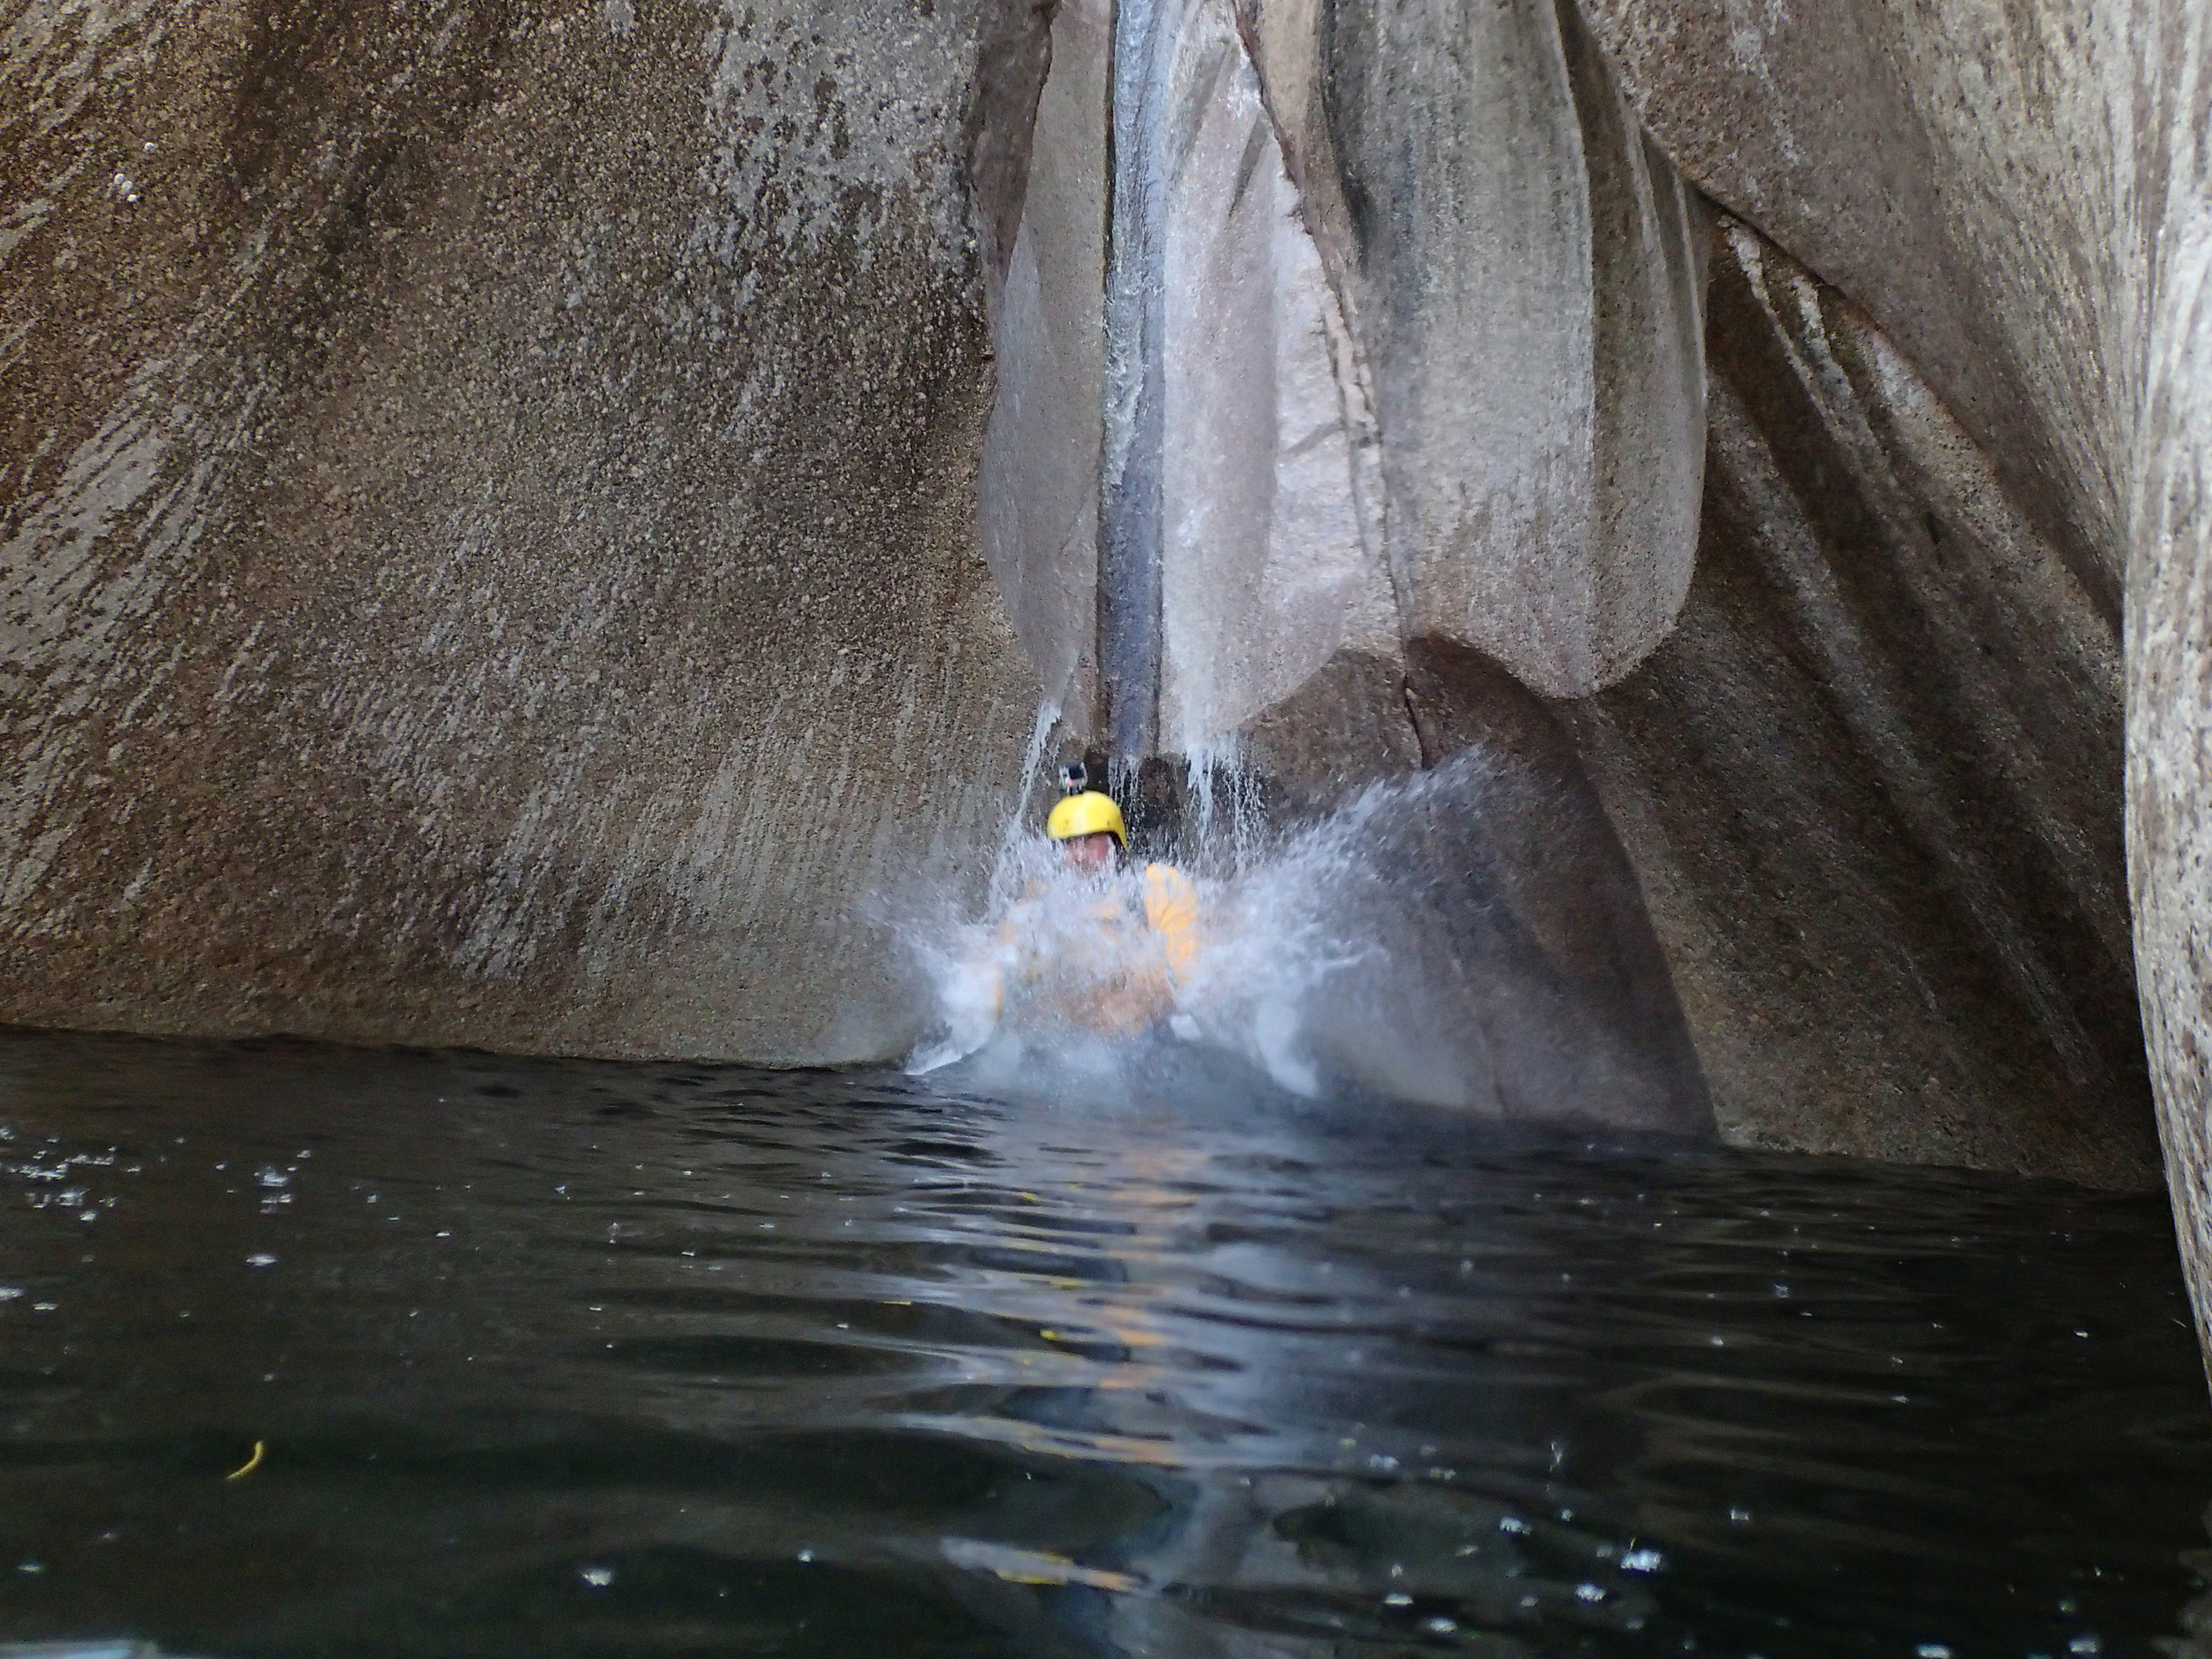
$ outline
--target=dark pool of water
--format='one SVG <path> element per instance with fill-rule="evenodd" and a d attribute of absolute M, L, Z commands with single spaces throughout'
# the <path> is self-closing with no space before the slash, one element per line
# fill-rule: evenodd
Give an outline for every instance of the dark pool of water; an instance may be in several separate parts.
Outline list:
<path fill-rule="evenodd" d="M 130 1637 L 190 1655 L 1307 1655 L 2147 1654 L 2180 1630 L 2212 1481 L 2212 1427 L 2162 1202 L 2016 1180 L 1734 1152 L 1505 1139 L 1446 1118 L 1246 1097 L 1140 1102 L 1102 1089 L 1019 1106 L 937 1096 L 895 1078 L 0 1036 L 0 1640 Z"/>

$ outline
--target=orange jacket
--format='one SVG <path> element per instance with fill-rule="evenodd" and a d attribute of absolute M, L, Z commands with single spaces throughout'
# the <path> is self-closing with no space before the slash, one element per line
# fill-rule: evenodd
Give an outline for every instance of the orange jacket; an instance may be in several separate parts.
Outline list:
<path fill-rule="evenodd" d="M 1048 957 L 1023 955 L 1018 916 L 1010 916 L 999 933 L 1000 947 L 1014 956 L 1015 978 L 1025 1002 L 1054 1019 L 1109 1035 L 1133 1035 L 1171 1011 L 1176 995 L 1192 975 L 1199 948 L 1200 905 L 1198 892 L 1188 876 L 1171 866 L 1153 862 L 1142 872 L 1143 933 L 1138 935 L 1126 907 L 1115 898 L 1102 899 L 1094 909 L 1100 948 L 1074 961 L 1063 951 Z M 1002 979 L 997 1001 L 1002 1013 L 1006 989 Z"/>

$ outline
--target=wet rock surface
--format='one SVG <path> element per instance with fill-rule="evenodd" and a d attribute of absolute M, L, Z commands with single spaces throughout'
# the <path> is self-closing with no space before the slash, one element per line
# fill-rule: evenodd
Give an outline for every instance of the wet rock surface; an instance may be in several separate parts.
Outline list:
<path fill-rule="evenodd" d="M 969 127 L 970 166 L 993 340 L 996 388 L 981 453 L 977 514 L 984 555 L 1047 697 L 1064 711 L 1087 706 L 1095 693 L 1102 400 L 1107 343 L 1103 318 L 1110 149 L 1105 139 L 1111 57 L 1111 8 L 1102 0 L 1063 0 L 1057 6 L 1005 0 L 986 8 Z"/>
<path fill-rule="evenodd" d="M 0 605 L 9 633 L 0 838 L 0 1019 L 801 1059 L 886 1052 L 902 1019 L 855 902 L 970 872 L 1005 811 L 1038 693 L 976 546 L 974 455 L 991 389 L 960 144 L 977 21 L 965 5 L 634 8 L 383 11 L 273 4 L 92 13 L 35 5 L 13 24 L 4 78 L 11 213 L 0 291 L 7 444 Z"/>
<path fill-rule="evenodd" d="M 2170 1180 L 2204 1335 L 2212 1335 L 2212 1152 L 2206 1126 L 2212 1106 L 2212 921 L 2203 862 L 2212 795 L 2203 736 L 2212 684 L 2205 605 L 2212 535 L 2202 510 L 2212 471 L 2212 84 L 2204 73 L 2212 19 L 2201 4 L 2067 5 L 2028 11 L 1963 0 L 1908 9 L 1845 5 L 1810 14 L 1685 6 L 1670 0 L 1594 0 L 1586 7 L 1647 128 L 1694 181 L 1860 303 L 1949 408 L 2004 488 L 2109 621 L 2126 612 L 2128 858 L 2137 972 Z"/>
<path fill-rule="evenodd" d="M 1317 241 L 1333 260 L 1380 426 L 1382 506 L 1401 634 L 1453 639 L 1490 656 L 1544 695 L 1579 695 L 1616 680 L 1665 634 L 1687 586 L 1697 519 L 1702 403 L 1698 208 L 1663 155 L 1648 145 L 1574 9 L 1543 0 L 1476 5 L 1448 0 L 1381 9 L 1316 5 L 1310 0 L 1249 0 L 1240 8 Z"/>
<path fill-rule="evenodd" d="M 1970 232 L 1938 222 L 1932 148 L 1880 100 L 1906 94 L 1887 67 L 1811 113 L 1822 137 L 1800 144 L 1775 98 L 1822 93 L 1848 51 L 1820 66 L 1793 37 L 1793 79 L 1761 83 L 1708 19 L 1660 7 L 1589 9 L 1606 55 L 1592 50 L 1573 13 L 1427 6 L 1374 15 L 1266 4 L 1248 8 L 1251 34 L 1320 241 L 1336 259 L 1377 383 L 1402 634 L 1475 644 L 1541 692 L 1562 687 L 1527 651 L 1428 605 L 1438 590 L 1404 549 L 1433 518 L 1401 481 L 1462 510 L 1481 472 L 1467 453 L 1522 427 L 1424 404 L 1420 384 L 1496 395 L 1512 375 L 1437 372 L 1438 352 L 1494 350 L 1502 325 L 1473 326 L 1460 311 L 1567 283 L 1501 273 L 1548 243 L 1485 190 L 1524 203 L 1581 196 L 1594 253 L 1596 409 L 1632 425 L 1602 489 L 1702 477 L 1696 579 L 1687 550 L 1594 577 L 1594 589 L 1622 598 L 1664 567 L 1690 582 L 1690 610 L 1640 668 L 1674 612 L 1612 660 L 1624 683 L 1562 708 L 1655 922 L 1725 1128 L 1779 1144 L 2061 1172 L 2126 1186 L 2155 1179 L 2120 836 L 2122 696 L 2116 559 L 2085 532 L 2095 501 L 2052 482 L 2078 411 L 2034 412 L 2060 384 L 2006 369 L 2027 360 L 1958 284 Z M 1847 244 L 1876 319 L 1737 219 L 1672 255 L 1649 215 L 1676 176 L 1665 157 L 1632 153 L 1608 111 L 1624 94 L 1695 179 L 1739 209 L 1785 198 L 1789 232 L 1818 223 L 1822 255 Z M 1283 730 L 1322 681 L 1245 728 L 1258 764 L 1282 770 L 1290 795 L 1381 764 L 1389 698 L 1340 664 L 1331 680 L 1347 759 L 1335 774 Z M 1697 365 L 1704 472 L 1658 463 L 1686 446 L 1666 434 L 1667 319 L 1711 306 Z M 1930 221 L 1882 245 L 1836 237 L 1886 205 L 1846 158 L 1855 123 L 1881 130 L 1875 157 L 1925 197 Z M 1512 563 L 1479 538 L 1433 556 L 1449 583 L 1487 581 Z M 1562 544 L 1632 562 L 1641 541 L 1545 513 Z M 1517 395 L 1516 421 L 1568 412 L 1561 370 Z M 1422 77 L 1462 59 L 1467 42 L 1510 93 Z M 1555 628 L 1575 601 L 1522 572 L 1508 585 Z M 1550 160 L 1458 147 L 1488 119 Z M 1947 346 L 1932 382 L 1882 321 Z M 1669 520 L 1662 489 L 1634 515 L 1646 537 Z M 1512 373 L 1548 358 L 1517 348 Z"/>
<path fill-rule="evenodd" d="M 1464 790 L 1421 804 L 1404 850 L 1434 875 L 1432 923 L 1488 1050 L 1504 1117 L 1529 1121 L 1583 1121 L 1710 1135 L 1716 1119 L 1709 1087 L 1633 870 L 1576 749 L 1570 726 L 1499 666 L 1456 642 L 1422 639 L 1409 644 L 1407 700 L 1425 764 L 1449 775 L 1452 757 L 1479 757 Z"/>

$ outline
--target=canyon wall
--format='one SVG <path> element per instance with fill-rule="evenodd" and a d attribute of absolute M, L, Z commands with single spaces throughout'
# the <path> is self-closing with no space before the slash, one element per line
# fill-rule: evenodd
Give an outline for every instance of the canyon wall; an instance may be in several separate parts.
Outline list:
<path fill-rule="evenodd" d="M 2193 1262 L 2207 1234 L 2206 472 L 2212 390 L 2206 7 L 1839 6 L 1818 15 L 1662 0 L 1164 1 L 1117 12 L 1100 0 L 438 6 L 397 14 L 286 1 L 91 11 L 37 0 L 13 12 L 0 72 L 0 604 L 10 772 L 0 789 L 0 1019 L 51 1024 L 814 1061 L 881 1056 L 912 1025 L 887 923 L 973 894 L 1033 756 L 1133 719 L 1151 749 L 1238 759 L 1293 818 L 1474 745 L 1503 757 L 1483 902 L 1511 908 L 1563 1010 L 1635 1037 L 1647 1077 L 1742 1140 L 2139 1184 L 2156 1178 L 2153 1085 Z M 1142 196 L 1116 182 L 1141 136 Z M 1157 119 L 1108 142 L 1140 96 Z"/>
<path fill-rule="evenodd" d="M 1575 13 L 1550 5 L 1410 7 L 1379 36 L 1307 7 L 1262 12 L 1219 0 L 1070 0 L 1054 9 L 1006 4 L 983 58 L 975 171 L 1001 389 L 981 478 L 980 520 L 1029 654 L 1060 696 L 1067 732 L 1133 762 L 1163 751 L 1253 772 L 1283 818 L 1332 810 L 1359 786 L 1482 749 L 1489 764 L 1449 773 L 1463 799 L 1418 798 L 1452 829 L 1379 839 L 1373 856 L 1436 917 L 1406 974 L 1455 987 L 1418 1021 L 1445 1073 L 1503 1078 L 1507 1115 L 1701 1129 L 1712 1121 L 1709 1093 L 1625 857 L 1590 780 L 1540 701 L 1609 685 L 1665 636 L 1689 585 L 1704 451 L 1700 296 L 1706 220 L 1636 121 Z M 1027 121 L 1028 170 L 1005 164 Z"/>
<path fill-rule="evenodd" d="M 310 0 L 92 8 L 38 1 L 12 10 L 0 65 L 0 1019 L 24 1023 L 797 1060 L 888 1050 L 915 1018 L 875 917 L 976 887 L 1013 799 L 1040 694 L 975 541 L 976 452 L 992 390 L 967 210 L 964 119 L 978 45 L 972 4 L 331 6 Z"/>
<path fill-rule="evenodd" d="M 2125 784 L 2101 744 L 2071 757 L 2124 791 L 2133 955 L 2161 1135 L 2202 1338 L 2212 1339 L 2212 886 L 2206 864 L 2212 795 L 2206 730 L 2212 706 L 2212 9 L 2200 4 L 2007 5 L 1974 0 L 1901 9 L 1855 4 L 1817 10 L 1686 4 L 1679 0 L 1588 0 L 1586 9 L 1647 129 L 1692 180 L 1852 301 L 1940 400 L 2022 523 L 2060 559 L 2109 628 L 2125 621 Z M 2073 864 L 2108 866 L 2102 826 L 2084 822 Z M 2016 954 L 2007 972 L 2034 969 L 2033 954 Z M 2061 1041 L 2047 1016 L 2041 1041 Z"/>
<path fill-rule="evenodd" d="M 1673 635 L 1621 684 L 1571 707 L 1578 743 L 1630 851 L 1724 1118 L 1742 1139 L 1869 1156 L 2043 1171 L 2111 1186 L 2154 1186 L 2159 1171 L 2135 995 L 2119 800 L 2123 717 L 2120 641 L 2091 593 L 2004 491 L 1995 469 L 1886 335 L 1843 296 L 1740 220 L 1725 219 L 1717 238 L 1709 303 L 1709 444 L 1702 529 L 1689 598 Z"/>
<path fill-rule="evenodd" d="M 1351 377 L 1371 395 L 1398 646 L 1352 649 L 1242 728 L 1243 752 L 1292 799 L 1310 804 L 1396 767 L 1437 761 L 1436 745 L 1394 740 L 1394 703 L 1417 704 L 1425 655 L 1470 650 L 1554 703 L 1578 757 L 1555 787 L 1594 788 L 1636 875 L 1724 1128 L 1746 1141 L 2150 1185 L 2160 1174 L 2137 1009 L 2120 806 L 2124 704 L 2116 541 L 2095 487 L 2053 481 L 2105 413 L 2026 416 L 2055 380 L 1932 380 L 1878 319 L 1752 223 L 1743 192 L 1717 222 L 1657 145 L 1681 145 L 1694 182 L 1724 188 L 1669 111 L 1724 156 L 1751 115 L 1714 135 L 1725 96 L 1766 96 L 1761 83 L 1653 87 L 1646 70 L 1734 61 L 1742 42 L 1594 8 L 1602 52 L 1571 6 L 1416 4 L 1361 8 L 1246 0 L 1240 15 L 1310 233 L 1349 326 Z M 1945 294 L 1957 348 L 1989 376 L 1992 321 L 1898 260 L 1966 257 L 1942 227 L 1864 257 L 1872 293 Z M 1896 74 L 1837 48 L 1855 96 L 1898 91 Z M 1858 116 L 1867 131 L 1909 127 L 1903 104 Z M 1857 127 L 1822 139 L 1844 179 Z M 1794 208 L 1834 228 L 1828 196 Z M 1834 90 L 1807 58 L 1805 95 Z"/>

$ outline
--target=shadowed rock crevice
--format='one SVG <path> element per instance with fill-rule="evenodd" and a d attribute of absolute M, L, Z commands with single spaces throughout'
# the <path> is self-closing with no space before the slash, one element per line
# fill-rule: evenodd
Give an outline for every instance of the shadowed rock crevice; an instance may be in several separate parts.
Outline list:
<path fill-rule="evenodd" d="M 1049 6 L 1005 0 L 987 12 L 966 137 L 992 340 L 995 392 L 981 451 L 977 518 L 983 552 L 1046 695 L 1079 735 L 1089 732 L 1096 694 L 1100 475 L 1106 336 L 1103 316 L 1110 150 L 1107 130 L 1111 11 L 1102 0 L 1064 0 Z"/>
<path fill-rule="evenodd" d="M 1496 664 L 1454 641 L 1417 639 L 1409 643 L 1406 697 L 1426 768 L 1470 754 L 1480 757 L 1479 783 L 1451 808 L 1426 814 L 1423 862 L 1435 872 L 1438 925 L 1455 930 L 1450 958 L 1467 964 L 1471 1009 L 1485 1029 L 1508 1117 L 1587 1118 L 1623 1125 L 1710 1133 L 1714 1114 L 1698 1059 L 1632 868 L 1577 754 L 1571 733 L 1546 704 Z"/>
<path fill-rule="evenodd" d="M 1362 827 L 1342 837 L 1339 921 L 1379 955 L 1314 1006 L 1320 1049 L 1346 1056 L 1362 1080 L 1509 1119 L 1713 1133 L 1715 1118 L 1691 1038 L 1630 864 L 1558 714 L 1497 664 L 1455 641 L 1418 638 L 1408 643 L 1403 664 L 1347 653 L 1244 730 L 1240 752 L 1277 824 L 1324 826 L 1334 813 Z"/>
<path fill-rule="evenodd" d="M 1424 763 L 1420 742 L 1407 706 L 1405 666 L 1400 658 L 1346 650 L 1339 653 L 1289 696 L 1271 705 L 1246 725 L 1238 734 L 1238 750 L 1254 774 L 1263 781 L 1275 810 L 1288 818 L 1308 818 L 1332 809 L 1364 787 L 1413 772 Z"/>
<path fill-rule="evenodd" d="M 962 130 L 972 215 L 986 283 L 995 304 L 1003 287 L 1022 217 L 1035 146 L 1038 107 L 1052 64 L 1052 26 L 1062 0 L 987 0 L 979 18 L 976 69 Z"/>

